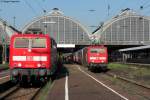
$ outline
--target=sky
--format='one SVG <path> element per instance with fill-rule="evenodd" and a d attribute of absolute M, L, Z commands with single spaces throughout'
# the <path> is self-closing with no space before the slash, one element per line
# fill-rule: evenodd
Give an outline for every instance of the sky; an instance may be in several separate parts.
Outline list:
<path fill-rule="evenodd" d="M 44 15 L 43 9 L 44 11 L 45 9 L 48 13 L 49 12 L 54 8 L 58 8 L 62 11 L 65 16 L 68 16 L 76 20 L 77 20 L 87 27 L 88 27 L 89 31 L 93 31 L 101 22 L 105 22 L 109 20 L 114 16 L 115 16 L 120 13 L 122 9 L 128 8 L 132 9 L 139 14 L 146 16 L 150 16 L 150 0 L 18 0 L 21 2 L 11 3 L 12 2 L 9 3 L 1 2 L 6 0 L 0 0 L 0 18 L 7 21 L 7 23 L 13 26 L 14 26 L 14 16 L 15 18 L 15 27 L 20 30 L 27 24 L 33 20 L 33 19 L 41 16 Z M 143 9 L 139 9 L 142 5 Z M 91 27 L 91 26 L 95 26 L 96 27 Z M 10 1 L 12 0 L 8 0 Z"/>

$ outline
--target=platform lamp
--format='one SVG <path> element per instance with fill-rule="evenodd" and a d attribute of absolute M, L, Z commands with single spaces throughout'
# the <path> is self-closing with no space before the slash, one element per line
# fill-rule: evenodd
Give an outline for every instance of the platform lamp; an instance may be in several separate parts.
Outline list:
<path fill-rule="evenodd" d="M 15 29 L 16 27 L 16 17 L 14 15 L 13 20 L 13 25 Z"/>

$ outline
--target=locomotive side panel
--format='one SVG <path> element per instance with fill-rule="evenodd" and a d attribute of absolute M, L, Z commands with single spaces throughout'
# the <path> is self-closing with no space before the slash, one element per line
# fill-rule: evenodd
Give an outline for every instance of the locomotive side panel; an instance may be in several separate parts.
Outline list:
<path fill-rule="evenodd" d="M 87 48 L 84 48 L 82 51 L 82 59 L 83 57 L 82 61 L 84 66 L 88 66 L 89 63 L 88 62 Z"/>
<path fill-rule="evenodd" d="M 51 73 L 49 74 L 53 75 L 57 69 L 57 46 L 56 42 L 52 39 L 51 40 L 51 54 L 50 52 L 51 56 L 50 54 L 51 67 L 52 65 Z"/>

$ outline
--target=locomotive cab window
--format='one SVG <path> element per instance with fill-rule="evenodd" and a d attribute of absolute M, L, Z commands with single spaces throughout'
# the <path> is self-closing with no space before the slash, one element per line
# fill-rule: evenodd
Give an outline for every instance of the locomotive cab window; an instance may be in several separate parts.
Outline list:
<path fill-rule="evenodd" d="M 28 48 L 29 42 L 30 41 L 26 38 L 16 38 L 14 43 L 14 47 L 17 48 Z"/>
<path fill-rule="evenodd" d="M 34 38 L 36 39 L 32 39 L 32 48 L 46 48 L 46 39 L 44 38 Z"/>
<path fill-rule="evenodd" d="M 105 48 L 93 48 L 89 51 L 92 53 L 105 53 Z"/>
<path fill-rule="evenodd" d="M 31 38 L 33 39 L 29 38 L 15 38 L 14 47 L 17 48 L 29 48 L 29 44 L 31 47 L 32 48 L 46 48 L 46 38 Z"/>

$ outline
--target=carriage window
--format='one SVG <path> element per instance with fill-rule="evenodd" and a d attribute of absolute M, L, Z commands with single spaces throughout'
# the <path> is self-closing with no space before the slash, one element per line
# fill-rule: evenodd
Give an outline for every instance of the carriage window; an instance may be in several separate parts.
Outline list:
<path fill-rule="evenodd" d="M 32 48 L 46 48 L 46 39 L 44 38 L 34 38 L 36 39 L 32 39 Z"/>
<path fill-rule="evenodd" d="M 15 40 L 14 47 L 17 48 L 28 48 L 29 43 L 29 39 L 25 38 L 16 38 Z"/>
<path fill-rule="evenodd" d="M 104 53 L 105 52 L 105 48 L 93 48 L 89 51 L 92 53 Z"/>

